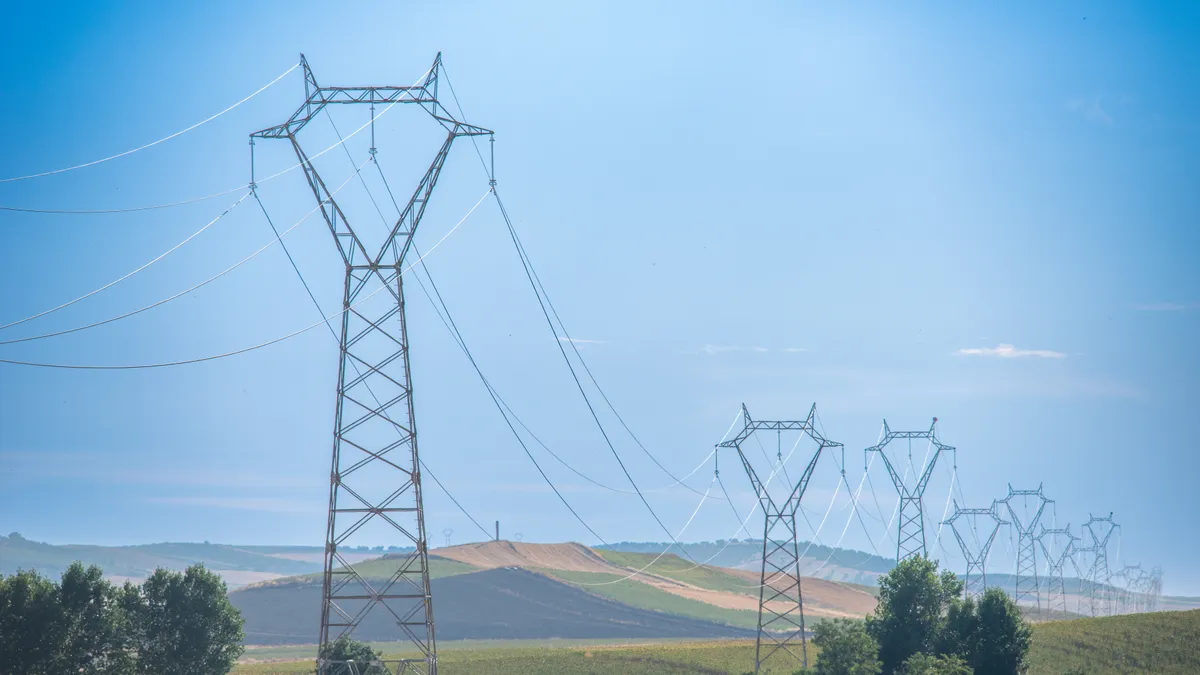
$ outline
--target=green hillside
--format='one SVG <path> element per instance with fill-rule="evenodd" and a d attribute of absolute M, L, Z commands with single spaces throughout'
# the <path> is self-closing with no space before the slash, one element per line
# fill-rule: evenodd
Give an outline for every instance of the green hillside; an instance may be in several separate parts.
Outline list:
<path fill-rule="evenodd" d="M 74 561 L 100 566 L 107 575 L 120 576 L 145 577 L 159 567 L 180 570 L 192 564 L 201 563 L 213 570 L 231 570 L 290 575 L 307 573 L 320 567 L 311 563 L 285 559 L 221 544 L 197 543 L 164 543 L 130 546 L 55 545 L 29 540 L 15 534 L 6 537 L 0 535 L 0 573 L 11 574 L 20 569 L 36 569 L 46 575 L 56 577 Z"/>
<path fill-rule="evenodd" d="M 702 588 L 757 596 L 757 590 L 752 583 L 720 569 L 708 566 L 697 567 L 692 563 L 672 554 L 667 554 L 660 558 L 644 571 L 648 573 L 690 584 Z M 622 552 L 610 550 L 596 549 L 596 553 L 612 564 L 635 569 L 642 569 L 656 559 L 657 554 Z"/>
<path fill-rule="evenodd" d="M 544 574 L 579 587 L 586 591 L 636 608 L 672 614 L 744 628 L 757 628 L 757 611 L 739 610 L 722 608 L 701 601 L 679 596 L 632 579 L 617 581 L 622 575 L 601 573 L 555 570 L 541 570 Z M 593 584 L 616 581 L 605 585 L 578 585 L 583 584 Z"/>
<path fill-rule="evenodd" d="M 361 575 L 369 580 L 385 580 L 391 577 L 396 570 L 396 563 L 387 556 L 358 562 L 351 566 Z M 428 557 L 429 567 L 429 575 L 431 579 L 452 576 L 477 571 L 476 567 L 460 562 L 431 555 Z M 286 577 L 258 583 L 251 586 L 255 587 L 318 584 L 323 582 L 323 572 L 314 572 L 308 574 Z"/>
<path fill-rule="evenodd" d="M 1035 626 L 1031 655 L 1031 675 L 1059 675 L 1080 669 L 1088 675 L 1194 675 L 1200 672 L 1200 609 L 1186 612 L 1164 612 L 1056 622 Z"/>

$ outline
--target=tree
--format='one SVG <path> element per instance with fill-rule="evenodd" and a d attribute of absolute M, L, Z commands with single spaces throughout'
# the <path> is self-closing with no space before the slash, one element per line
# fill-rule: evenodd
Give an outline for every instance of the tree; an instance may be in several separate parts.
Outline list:
<path fill-rule="evenodd" d="M 131 646 L 119 591 L 103 578 L 103 570 L 93 565 L 85 569 L 81 563 L 75 562 L 63 574 L 57 589 L 57 600 L 59 611 L 59 641 L 55 665 L 57 672 L 91 675 L 122 675 L 132 672 L 133 657 L 129 650 Z"/>
<path fill-rule="evenodd" d="M 57 675 L 54 665 L 61 643 L 61 613 L 54 584 L 34 571 L 19 571 L 13 576 L 0 579 L 0 663 L 4 666 L 6 675 Z"/>
<path fill-rule="evenodd" d="M 873 616 L 868 617 L 866 629 L 879 645 L 879 657 L 885 673 L 896 673 L 906 660 L 917 653 L 933 653 L 939 645 L 945 612 L 950 605 L 963 591 L 963 583 L 950 571 L 938 574 L 937 563 L 922 556 L 914 556 L 903 561 L 880 579 L 879 601 Z"/>
<path fill-rule="evenodd" d="M 323 675 L 381 675 L 386 672 L 382 667 L 374 663 L 382 658 L 381 652 L 375 651 L 368 644 L 351 639 L 348 635 L 343 634 L 333 642 L 325 645 L 320 651 L 318 657 L 318 674 Z M 354 664 L 352 669 L 350 662 Z"/>
<path fill-rule="evenodd" d="M 991 588 L 986 591 L 978 604 L 979 637 L 972 661 L 976 675 L 1021 675 L 1028 669 L 1027 656 L 1031 644 L 1032 630 L 1022 617 L 1019 607 L 1001 589 Z"/>
<path fill-rule="evenodd" d="M 821 649 L 814 669 L 817 675 L 878 675 L 881 671 L 881 664 L 878 657 L 878 644 L 867 632 L 863 622 L 846 620 L 833 620 L 819 623 L 815 625 L 813 643 Z"/>
<path fill-rule="evenodd" d="M 901 675 L 972 675 L 972 670 L 966 662 L 955 656 L 941 655 L 937 656 L 921 653 L 909 657 L 898 672 Z"/>
<path fill-rule="evenodd" d="M 147 675 L 222 675 L 229 672 L 242 652 L 243 620 L 226 596 L 226 586 L 219 576 L 200 565 L 192 565 L 183 573 L 159 569 L 144 582 L 138 599 L 127 597 L 123 600 L 135 614 L 138 672 Z"/>

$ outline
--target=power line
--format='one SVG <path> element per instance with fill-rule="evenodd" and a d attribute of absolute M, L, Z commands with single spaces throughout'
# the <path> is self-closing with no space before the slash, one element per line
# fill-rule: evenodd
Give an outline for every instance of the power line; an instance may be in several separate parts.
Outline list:
<path fill-rule="evenodd" d="M 294 271 L 319 315 L 324 316 L 324 312 L 286 245 L 283 241 L 281 235 L 258 195 L 254 195 L 270 227 Z M 454 496 L 428 467 L 423 459 L 419 459 L 420 465 L 423 471 L 429 475 L 443 492 L 462 513 L 487 537 L 492 536 L 458 501 Z M 364 381 L 365 386 L 377 405 L 382 406 L 382 402 L 368 384 Z M 340 339 L 335 329 L 326 322 L 326 326 L 329 330 L 332 338 L 340 345 Z M 352 360 L 350 364 L 355 371 L 357 376 L 361 378 L 362 374 L 357 365 Z"/>
<path fill-rule="evenodd" d="M 300 66 L 300 63 L 296 63 L 277 77 L 248 96 L 219 112 L 186 128 L 154 141 L 135 148 L 100 159 L 68 167 L 27 175 L 0 179 L 0 183 L 5 183 L 59 174 L 96 165 L 126 156 L 157 145 L 191 131 L 227 113 L 253 98 L 277 82 Z"/>
<path fill-rule="evenodd" d="M 621 469 L 647 510 L 662 529 L 689 559 L 691 558 L 684 547 L 676 540 L 644 496 L 613 445 L 581 383 L 577 374 L 562 344 L 547 307 L 548 298 L 544 302 L 531 268 L 531 264 L 520 245 L 515 229 L 499 195 L 493 186 L 492 192 L 520 258 L 527 277 L 534 291 L 543 314 L 555 338 L 555 342 L 590 413 L 607 445 Z"/>
<path fill-rule="evenodd" d="M 108 209 L 90 209 L 80 210 L 58 209 L 46 209 L 0 206 L 0 211 L 5 211 L 38 214 L 76 215 L 94 215 L 128 213 L 162 209 L 191 204 L 236 192 L 243 189 L 252 190 L 263 184 L 303 166 L 304 162 L 297 163 L 261 179 L 254 179 L 254 153 L 251 149 L 251 182 L 242 184 L 229 189 L 203 196 L 174 202 L 143 206 Z M 391 103 L 370 121 L 357 128 L 342 139 L 339 135 L 340 140 L 308 158 L 311 161 L 342 145 L 372 124 L 400 101 L 396 101 Z M 427 70 L 422 79 L 431 71 Z"/>
<path fill-rule="evenodd" d="M 65 335 L 104 325 L 136 315 L 165 304 L 205 286 L 222 277 L 253 259 L 276 243 L 282 243 L 282 237 L 288 234 L 319 210 L 319 206 L 314 208 L 305 216 L 281 233 L 277 232 L 272 222 L 272 228 L 276 234 L 276 238 L 261 247 L 246 257 L 215 275 L 182 291 L 163 299 L 129 312 L 92 323 L 54 332 L 3 341 L 0 341 L 0 345 L 12 344 Z M 332 194 L 339 192 L 354 176 L 351 176 L 335 189 Z M 261 208 L 262 204 L 255 192 L 254 196 Z"/>
<path fill-rule="evenodd" d="M 248 191 L 216 217 L 211 220 L 202 227 L 174 246 L 136 269 L 90 292 L 52 308 L 0 326 L 0 330 L 10 328 L 58 311 L 102 292 L 122 282 L 148 268 L 183 246 L 218 222 L 252 194 Z"/>
<path fill-rule="evenodd" d="M 102 365 L 67 364 L 35 362 L 6 359 L 0 359 L 0 363 L 33 367 L 75 370 L 133 370 L 150 369 L 179 366 L 211 361 L 238 355 L 264 348 L 286 340 L 311 330 L 353 309 L 380 292 L 387 289 L 387 284 L 380 287 L 339 312 L 326 316 L 323 320 L 288 334 L 252 346 L 218 354 L 182 360 L 144 364 Z M 388 277 L 389 283 L 409 271 L 425 257 L 429 255 L 447 238 L 457 230 L 483 201 L 486 193 L 459 222 L 416 262 L 403 270 Z"/>

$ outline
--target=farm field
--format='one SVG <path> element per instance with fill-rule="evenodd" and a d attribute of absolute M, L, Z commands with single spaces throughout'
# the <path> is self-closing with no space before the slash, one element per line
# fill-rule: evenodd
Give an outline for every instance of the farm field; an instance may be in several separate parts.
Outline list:
<path fill-rule="evenodd" d="M 740 674 L 749 670 L 753 660 L 754 640 L 678 641 L 649 644 L 619 644 L 564 640 L 560 641 L 470 641 L 441 643 L 439 663 L 443 672 L 452 675 L 468 673 L 547 675 L 642 673 Z M 1200 671 L 1200 611 L 1156 613 L 1050 623 L 1035 627 L 1029 675 L 1059 675 L 1081 671 L 1090 675 L 1193 675 Z M 313 645 L 272 648 L 251 648 L 233 672 L 240 675 L 296 675 L 312 671 Z M 810 659 L 818 652 L 810 645 Z M 276 659 L 298 660 L 253 663 Z"/>

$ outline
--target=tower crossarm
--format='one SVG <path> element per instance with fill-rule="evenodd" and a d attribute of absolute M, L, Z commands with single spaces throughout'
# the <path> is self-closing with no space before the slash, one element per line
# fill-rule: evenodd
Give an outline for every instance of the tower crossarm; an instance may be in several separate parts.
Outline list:
<path fill-rule="evenodd" d="M 489 135 L 492 131 L 454 119 L 452 114 L 439 103 L 437 96 L 438 83 L 441 73 L 442 62 L 440 52 L 421 82 L 406 86 L 349 86 L 323 87 L 318 84 L 304 56 L 301 60 L 305 83 L 305 100 L 286 122 L 253 132 L 250 137 L 260 139 L 275 139 L 286 138 L 295 134 L 329 105 L 357 104 L 386 105 L 415 103 L 423 106 L 439 123 L 448 128 L 455 128 L 460 135 Z"/>

